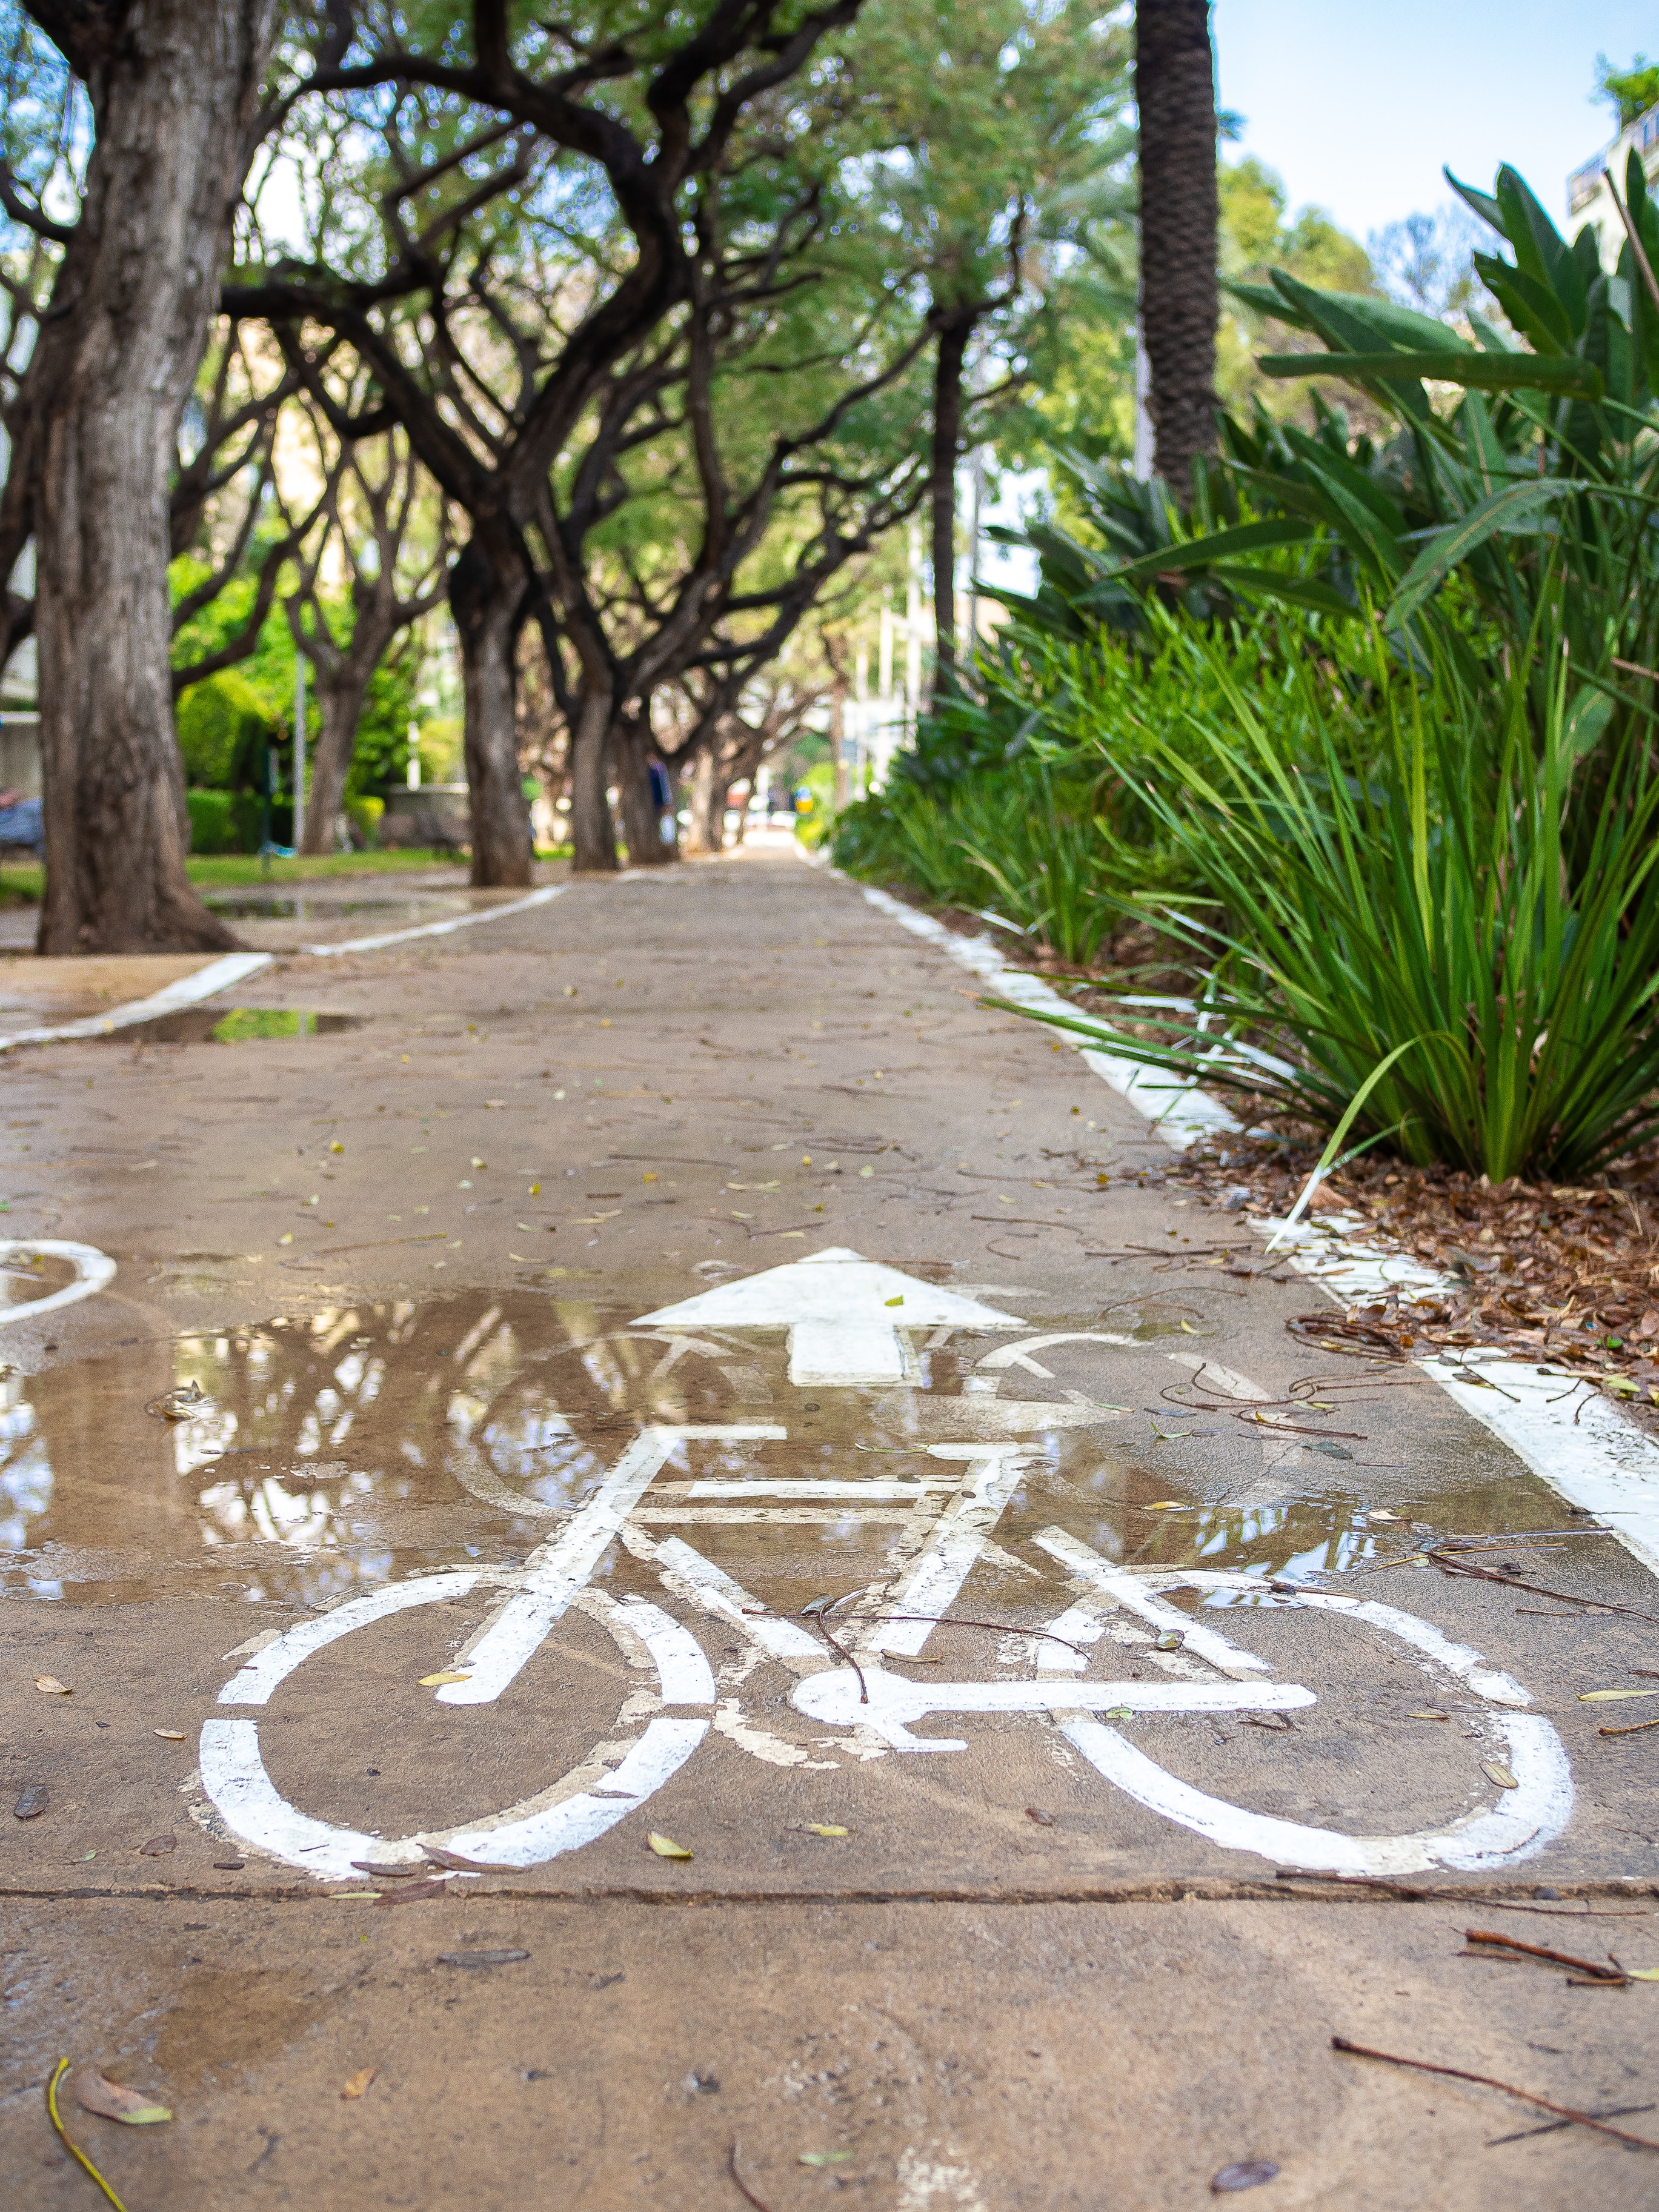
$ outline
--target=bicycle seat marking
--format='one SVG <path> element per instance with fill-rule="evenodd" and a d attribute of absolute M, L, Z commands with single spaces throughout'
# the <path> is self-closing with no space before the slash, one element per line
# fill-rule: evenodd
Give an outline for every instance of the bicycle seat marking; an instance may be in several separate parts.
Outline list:
<path fill-rule="evenodd" d="M 1530 1856 L 1562 1832 L 1572 1809 L 1571 1777 L 1559 1738 L 1517 1682 L 1416 1617 L 1382 1603 L 1310 1590 L 1277 1596 L 1255 1576 L 1186 1570 L 1128 1572 L 1058 1526 L 1032 1540 L 1064 1577 L 1066 1601 L 1051 1621 L 1007 1639 L 1025 1650 L 1022 1677 L 915 1682 L 882 1662 L 915 1661 L 981 1559 L 1034 1578 L 1039 1571 L 998 1547 L 992 1534 L 1018 1484 L 1042 1462 L 1033 1444 L 981 1440 L 931 1444 L 927 1474 L 903 1480 L 658 1479 L 672 1459 L 708 1443 L 762 1445 L 787 1439 L 783 1425 L 647 1426 L 623 1452 L 599 1488 L 520 1568 L 467 1566 L 388 1586 L 289 1629 L 249 1658 L 219 1699 L 234 1712 L 206 1721 L 201 1741 L 201 1783 L 220 1820 L 245 1845 L 330 1880 L 350 1875 L 353 1859 L 416 1862 L 434 1844 L 488 1865 L 527 1868 L 592 1843 L 671 1779 L 716 1725 L 732 1743 L 773 1764 L 827 1764 L 758 1724 L 737 1698 L 723 1698 L 701 1643 L 683 1621 L 642 1596 L 612 1597 L 590 1583 L 615 1541 L 651 1570 L 682 1612 L 742 1638 L 754 1662 L 774 1662 L 795 1675 L 788 1702 L 805 1720 L 837 1733 L 814 1744 L 855 1759 L 963 1752 L 964 1739 L 916 1734 L 917 1726 L 951 1714 L 1023 1714 L 1061 1733 L 1102 1778 L 1152 1811 L 1217 1844 L 1303 1869 L 1395 1876 L 1438 1867 L 1487 1868 Z M 256 1711 L 298 1667 L 361 1627 L 482 1588 L 501 1589 L 505 1600 L 456 1656 L 434 1697 L 448 1707 L 485 1707 L 501 1698 L 564 1613 L 574 1607 L 606 1628 L 638 1682 L 607 1737 L 571 1771 L 496 1814 L 392 1840 L 328 1824 L 286 1802 L 264 1766 Z M 1480 1705 L 1471 1717 L 1510 1769 L 1516 1787 L 1439 1829 L 1360 1838 L 1259 1814 L 1212 1796 L 1170 1773 L 1100 1715 L 1287 1713 L 1316 1703 L 1312 1689 L 1271 1680 L 1268 1662 L 1166 1600 L 1167 1591 L 1249 1592 L 1255 1604 L 1315 1609 L 1381 1631 Z M 887 1573 L 836 1609 L 834 1632 L 777 1615 L 668 1526 L 849 1520 L 900 1524 Z M 1127 1645 L 1166 1679 L 1086 1680 L 1089 1648 L 1104 1638 Z M 1181 1650 L 1160 1653 L 1156 1634 L 1179 1630 Z"/>

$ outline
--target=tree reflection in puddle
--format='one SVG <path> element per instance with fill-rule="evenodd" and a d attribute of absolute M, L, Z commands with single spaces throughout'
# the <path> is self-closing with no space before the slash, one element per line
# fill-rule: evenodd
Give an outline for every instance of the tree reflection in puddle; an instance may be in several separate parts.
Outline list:
<path fill-rule="evenodd" d="M 922 1486 L 941 1468 L 930 1447 L 996 1433 L 1018 1439 L 1030 1462 L 997 1527 L 990 1571 L 1005 1577 L 1010 1602 L 1053 1578 L 1029 1540 L 1057 1523 L 1107 1558 L 1144 1568 L 1196 1564 L 1297 1579 L 1372 1566 L 1407 1534 L 1409 1510 L 1384 1534 L 1358 1495 L 1298 1480 L 1299 1495 L 1269 1494 L 1261 1439 L 1225 1434 L 1180 1480 L 1187 1496 L 1170 1504 L 1169 1462 L 1103 1406 L 1079 1419 L 1078 1401 L 1150 1401 L 1170 1373 L 1162 1346 L 1103 1336 L 1043 1353 L 1057 1371 L 1049 1381 L 975 1364 L 1006 1339 L 963 1333 L 917 1346 L 923 1388 L 880 1391 L 790 1386 L 781 1334 L 631 1328 L 631 1309 L 518 1291 L 335 1305 L 224 1333 L 162 1337 L 3 1383 L 0 1420 L 0 1593 L 88 1603 L 218 1590 L 286 1605 L 325 1605 L 350 1590 L 466 1560 L 517 1565 L 592 1492 L 643 1425 L 761 1425 L 787 1430 L 781 1439 L 700 1443 L 665 1468 L 652 1513 L 708 1523 L 695 1539 L 780 1610 L 880 1573 L 904 1539 L 905 1510 L 876 1489 Z M 1471 1492 L 1448 1465 L 1445 1492 L 1419 1510 L 1443 1528 L 1524 1528 L 1550 1511 L 1540 1486 L 1524 1474 Z M 871 1488 L 870 1507 L 794 1503 L 776 1486 L 805 1480 Z M 772 1488 L 731 1517 L 728 1486 L 762 1481 Z M 718 1514 L 690 1496 L 707 1484 L 720 1485 Z"/>

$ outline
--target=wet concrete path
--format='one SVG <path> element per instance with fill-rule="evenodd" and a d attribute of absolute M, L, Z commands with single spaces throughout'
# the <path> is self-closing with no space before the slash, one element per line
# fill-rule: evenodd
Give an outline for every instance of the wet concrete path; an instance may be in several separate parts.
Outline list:
<path fill-rule="evenodd" d="M 96 1247 L 118 1263 L 106 1289 L 6 1328 L 0 1502 L 8 2054 L 0 2083 L 0 2170 L 15 2202 L 72 2207 L 92 2191 L 46 2132 L 39 2084 L 58 2054 L 93 2060 L 176 2109 L 166 2129 L 71 2122 L 129 2206 L 550 2204 L 806 2207 L 843 2190 L 878 2209 L 1195 2205 L 1229 2163 L 1270 2160 L 1273 2202 L 1366 2206 L 1649 2203 L 1655 2158 L 1576 2129 L 1485 2147 L 1535 2123 L 1509 2099 L 1334 2054 L 1332 2035 L 1497 2076 L 1582 2110 L 1658 2103 L 1653 1984 L 1582 1989 L 1557 1967 L 1463 1954 L 1466 1927 L 1659 1968 L 1650 1735 L 1600 1736 L 1649 1707 L 1579 1700 L 1659 1663 L 1659 1590 L 1618 1545 L 1571 1534 L 1498 1553 L 1607 1613 L 1392 1563 L 1430 1539 L 1574 1528 L 1563 1501 L 1425 1379 L 1313 1356 L 1285 1328 L 1318 1294 L 1260 1255 L 1237 1222 L 1164 1186 L 1164 1146 L 1045 1030 L 981 1007 L 971 978 L 831 878 L 764 854 L 569 889 L 538 911 L 363 955 L 285 958 L 185 1035 L 47 1046 L 8 1066 L 7 1234 Z M 15 1252 L 5 1280 L 14 1310 L 72 1281 L 73 1257 Z M 1431 1902 L 1318 1881 L 1333 1869 L 1435 1893 Z"/>

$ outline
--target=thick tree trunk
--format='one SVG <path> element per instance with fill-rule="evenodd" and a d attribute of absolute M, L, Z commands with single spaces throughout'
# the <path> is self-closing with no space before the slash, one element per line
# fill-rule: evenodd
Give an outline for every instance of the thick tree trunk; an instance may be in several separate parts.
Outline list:
<path fill-rule="evenodd" d="M 573 868 L 577 871 L 615 872 L 618 866 L 615 829 L 607 793 L 608 738 L 611 724 L 611 695 L 608 689 L 589 689 L 582 694 L 572 724 L 569 751 L 570 822 L 573 843 Z"/>
<path fill-rule="evenodd" d="M 61 318 L 51 342 L 52 381 L 30 393 L 46 885 L 37 945 L 46 954 L 222 948 L 236 940 L 201 904 L 185 874 L 188 826 L 170 683 L 168 476 L 178 428 L 214 313 L 248 133 L 276 19 L 274 0 L 149 0 L 123 11 L 119 31 L 87 66 L 95 132 L 82 215 L 56 300 Z"/>
<path fill-rule="evenodd" d="M 1193 458 L 1216 451 L 1215 343 L 1218 319 L 1217 246 L 1218 218 L 1215 102 L 1208 0 L 1139 0 L 1135 19 L 1140 179 L 1141 331 L 1150 369 L 1148 407 L 1155 433 L 1154 468 L 1184 506 L 1190 501 Z"/>
<path fill-rule="evenodd" d="M 477 527 L 450 572 L 450 601 L 462 652 L 465 764 L 468 782 L 472 854 L 470 881 L 478 887 L 525 887 L 532 882 L 533 849 L 528 808 L 521 787 L 515 718 L 516 647 L 525 611 L 529 579 L 515 550 Z"/>
<path fill-rule="evenodd" d="M 653 752 L 650 726 L 645 714 L 637 708 L 615 719 L 610 734 L 611 755 L 620 791 L 623 835 L 629 867 L 659 866 L 678 860 L 678 846 L 667 843 L 662 836 L 661 812 L 652 788 L 651 763 Z"/>
<path fill-rule="evenodd" d="M 937 341 L 929 495 L 936 648 L 933 695 L 934 710 L 957 689 L 955 583 L 956 471 L 961 441 L 963 374 L 967 346 L 978 314 L 963 309 L 945 324 Z"/>

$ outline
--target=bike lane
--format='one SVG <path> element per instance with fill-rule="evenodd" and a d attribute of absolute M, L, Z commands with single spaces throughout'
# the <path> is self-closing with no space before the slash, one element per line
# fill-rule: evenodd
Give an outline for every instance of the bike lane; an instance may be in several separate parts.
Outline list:
<path fill-rule="evenodd" d="M 980 1007 L 968 977 L 839 883 L 766 855 L 596 884 L 449 944 L 284 963 L 267 993 L 362 1020 L 361 1030 L 240 1047 L 52 1046 L 17 1066 L 16 1231 L 108 1253 L 114 1281 L 9 1327 L 8 1778 L 46 1802 L 5 1834 L 19 2051 L 5 2084 L 3 2154 L 44 2204 L 82 2201 L 31 2100 L 56 2045 L 167 2094 L 180 2122 L 140 2136 L 81 2118 L 128 2202 L 507 2203 L 805 2203 L 838 2186 L 884 2206 L 1196 2203 L 1224 2166 L 1266 2160 L 1286 2202 L 1371 2204 L 1647 2201 L 1646 2154 L 1571 2130 L 1486 2151 L 1520 2107 L 1332 2052 L 1331 2035 L 1492 2075 L 1581 2109 L 1644 2102 L 1659 1984 L 1584 1990 L 1545 1963 L 1462 1954 L 1465 1926 L 1659 1968 L 1644 1739 L 1597 1735 L 1644 1707 L 1579 1702 L 1583 1689 L 1644 1686 L 1657 1606 L 1650 1577 L 1431 1382 L 1319 1358 L 1285 1329 L 1311 1291 L 1238 1226 L 1164 1184 L 1164 1147 L 1127 1104 L 1038 1029 Z M 1402 1563 L 1450 1536 L 1484 1537 L 1573 1603 Z M 87 1265 L 40 1247 L 35 1298 Z"/>

